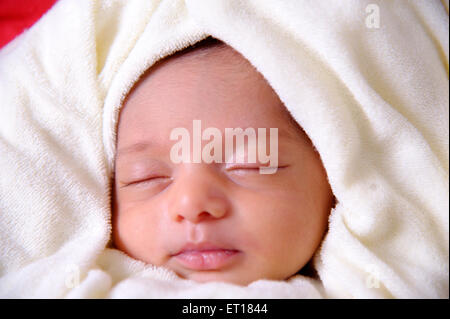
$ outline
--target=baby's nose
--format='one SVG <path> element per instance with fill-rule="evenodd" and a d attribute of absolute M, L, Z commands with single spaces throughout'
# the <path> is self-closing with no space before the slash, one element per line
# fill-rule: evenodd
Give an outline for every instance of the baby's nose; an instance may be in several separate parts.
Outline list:
<path fill-rule="evenodd" d="M 172 219 L 178 222 L 180 222 L 186 219 L 192 223 L 198 223 L 203 221 L 223 218 L 227 214 L 229 207 L 227 198 L 225 194 L 220 188 L 218 181 L 212 175 L 215 173 L 206 172 L 207 168 L 202 168 L 198 163 L 196 168 L 183 175 L 178 177 L 174 182 L 171 189 L 171 197 L 169 211 Z"/>

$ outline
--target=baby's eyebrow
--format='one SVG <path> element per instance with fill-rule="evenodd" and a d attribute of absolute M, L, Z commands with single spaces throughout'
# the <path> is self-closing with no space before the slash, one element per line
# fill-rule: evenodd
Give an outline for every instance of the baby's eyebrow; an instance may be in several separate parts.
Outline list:
<path fill-rule="evenodd" d="M 117 152 L 116 157 L 122 157 L 125 155 L 133 153 L 137 153 L 142 152 L 146 150 L 151 147 L 153 143 L 149 141 L 142 141 L 130 145 L 125 147 L 120 148 Z"/>

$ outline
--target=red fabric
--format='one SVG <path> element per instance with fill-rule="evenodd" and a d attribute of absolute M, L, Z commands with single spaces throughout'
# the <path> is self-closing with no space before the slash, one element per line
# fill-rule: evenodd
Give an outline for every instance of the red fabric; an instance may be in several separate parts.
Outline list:
<path fill-rule="evenodd" d="M 0 48 L 2 47 L 12 40 L 26 29 L 32 26 L 57 0 L 0 0 Z"/>

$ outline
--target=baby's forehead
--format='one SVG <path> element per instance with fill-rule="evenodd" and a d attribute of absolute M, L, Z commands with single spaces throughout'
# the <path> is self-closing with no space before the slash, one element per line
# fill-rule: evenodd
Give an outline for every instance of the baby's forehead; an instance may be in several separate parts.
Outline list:
<path fill-rule="evenodd" d="M 224 43 L 205 47 L 190 49 L 182 51 L 159 61 L 152 67 L 148 71 L 144 77 L 147 77 L 157 85 L 165 82 L 187 86 L 188 82 L 204 77 L 214 75 L 215 79 L 220 80 L 222 85 L 230 85 L 234 84 L 241 85 L 245 82 L 254 85 L 263 85 L 265 81 L 264 77 L 254 68 L 249 61 L 238 52 Z M 215 89 L 220 90 L 220 86 L 207 88 L 211 90 Z M 184 80 L 178 81 L 182 75 Z"/>
<path fill-rule="evenodd" d="M 182 54 L 178 53 L 162 60 L 150 68 L 134 86 L 127 98 L 125 104 L 141 100 L 151 101 L 160 99 L 167 101 L 195 94 L 196 98 L 209 101 L 216 100 L 218 105 L 225 99 L 232 100 L 236 103 L 248 104 L 245 100 L 254 98 L 261 94 L 269 96 L 279 104 L 279 98 L 264 78 L 242 55 L 227 45 L 216 45 L 205 48 L 190 50 Z M 184 103 L 176 103 L 180 106 Z M 213 94 L 214 99 L 210 99 Z"/>
<path fill-rule="evenodd" d="M 223 131 L 225 127 L 235 128 L 239 127 L 244 129 L 248 127 L 258 128 L 281 127 L 291 129 L 298 124 L 292 118 L 278 96 L 260 73 L 239 53 L 227 45 L 216 45 L 205 48 L 191 50 L 183 54 L 177 54 L 164 60 L 152 67 L 139 83 L 135 87 L 127 99 L 120 117 L 119 125 L 125 130 L 134 130 L 133 135 L 152 135 L 156 132 L 162 132 L 164 137 L 175 127 L 181 127 L 192 128 L 192 120 L 201 120 L 203 127 L 216 127 Z"/>

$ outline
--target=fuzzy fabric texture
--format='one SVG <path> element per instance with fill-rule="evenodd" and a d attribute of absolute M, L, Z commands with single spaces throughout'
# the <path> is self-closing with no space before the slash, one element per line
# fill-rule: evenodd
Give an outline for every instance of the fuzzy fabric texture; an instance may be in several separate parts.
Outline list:
<path fill-rule="evenodd" d="M 168 1 L 60 0 L 32 27 L 0 51 L 0 296 L 10 298 L 332 298 L 449 298 L 449 134 L 448 1 L 349 1 L 174 0 Z M 299 275 L 287 281 L 258 280 L 245 287 L 213 282 L 203 284 L 181 279 L 167 269 L 145 264 L 109 247 L 111 232 L 110 198 L 118 114 L 125 97 L 138 78 L 158 60 L 203 39 L 210 35 L 224 41 L 245 56 L 269 82 L 293 116 L 308 134 L 320 154 L 338 203 L 329 216 L 329 230 L 313 260 L 320 278 L 316 280 Z"/>

